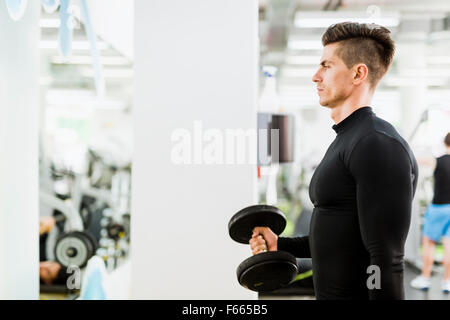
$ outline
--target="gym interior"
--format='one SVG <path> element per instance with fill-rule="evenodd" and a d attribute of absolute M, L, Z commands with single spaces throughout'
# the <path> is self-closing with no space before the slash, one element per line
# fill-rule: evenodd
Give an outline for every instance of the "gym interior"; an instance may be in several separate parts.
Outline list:
<path fill-rule="evenodd" d="M 444 273 L 445 248 L 440 239 L 434 245 L 430 287 L 419 289 L 410 284 L 423 270 L 423 224 L 426 211 L 433 198 L 434 177 L 429 161 L 446 153 L 443 139 L 450 130 L 450 2 L 442 0 L 335 0 L 29 0 L 0 0 L 0 38 L 4 44 L 0 52 L 0 144 L 5 152 L 0 161 L 0 221 L 1 231 L 0 299 L 67 300 L 154 299 L 315 300 L 312 259 L 296 258 L 293 263 L 257 270 L 258 274 L 280 274 L 285 284 L 260 290 L 264 285 L 249 276 L 252 266 L 242 264 L 253 255 L 248 242 L 255 223 L 241 227 L 238 213 L 266 217 L 282 237 L 308 236 L 314 207 L 308 192 L 311 177 L 336 135 L 329 110 L 320 105 L 313 78 L 320 63 L 323 33 L 330 25 L 345 21 L 376 23 L 389 29 L 397 47 L 391 67 L 379 83 L 370 105 L 377 116 L 391 123 L 408 143 L 420 166 L 417 187 L 412 204 L 410 226 L 404 252 L 404 287 L 406 300 L 450 300 L 450 295 L 440 288 Z"/>

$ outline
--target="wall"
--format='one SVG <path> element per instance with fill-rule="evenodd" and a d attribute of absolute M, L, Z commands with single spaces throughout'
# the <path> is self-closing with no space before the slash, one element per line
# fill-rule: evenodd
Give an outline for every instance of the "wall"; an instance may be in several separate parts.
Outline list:
<path fill-rule="evenodd" d="M 225 135 L 226 129 L 255 129 L 258 79 L 258 9 L 256 0 L 191 0 L 137 0 L 135 4 L 135 70 L 134 139 L 131 244 L 132 248 L 132 299 L 254 299 L 257 295 L 241 287 L 236 280 L 236 268 L 240 262 L 251 255 L 249 246 L 235 243 L 229 238 L 227 224 L 232 215 L 243 207 L 256 203 L 256 166 L 252 164 L 205 164 L 201 151 L 209 144 L 205 141 L 194 142 L 195 137 L 201 130 L 194 122 L 199 120 L 204 132 L 208 129 L 216 129 L 215 133 Z M 173 132 L 184 128 L 191 134 L 193 151 L 191 159 L 201 164 L 176 164 L 170 156 L 178 142 L 171 140 Z M 253 149 L 256 163 L 256 141 L 247 148 Z"/>
<path fill-rule="evenodd" d="M 0 190 L 0 256 L 3 260 L 0 264 L 0 299 L 37 299 L 39 291 L 39 274 L 38 263 L 39 259 L 38 222 L 38 139 L 39 93 L 38 81 L 39 71 L 39 52 L 38 48 L 39 30 L 38 22 L 40 5 L 40 1 L 28 1 L 28 5 L 25 13 L 21 20 L 16 22 L 10 19 L 4 1 L 0 1 L 0 38 L 2 42 L 2 47 L 0 51 L 0 149 L 2 153 L 0 160 L 0 175 L 1 179 Z"/>

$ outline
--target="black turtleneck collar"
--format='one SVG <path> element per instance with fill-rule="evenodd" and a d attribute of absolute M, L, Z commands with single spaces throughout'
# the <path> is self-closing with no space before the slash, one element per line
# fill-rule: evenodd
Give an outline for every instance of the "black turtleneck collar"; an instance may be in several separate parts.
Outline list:
<path fill-rule="evenodd" d="M 370 106 L 366 106 L 360 108 L 356 110 L 340 122 L 339 123 L 332 126 L 332 129 L 338 134 L 344 130 L 346 128 L 350 127 L 354 124 L 356 123 L 357 119 L 361 117 L 363 115 L 373 114 L 372 108 Z"/>

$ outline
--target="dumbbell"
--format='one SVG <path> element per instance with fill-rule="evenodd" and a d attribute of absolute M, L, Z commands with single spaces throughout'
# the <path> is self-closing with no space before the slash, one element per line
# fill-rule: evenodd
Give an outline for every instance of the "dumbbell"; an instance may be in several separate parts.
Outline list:
<path fill-rule="evenodd" d="M 88 261 L 95 253 L 98 248 L 98 244 L 95 238 L 88 231 L 71 231 L 73 232 L 64 233 L 58 237 L 54 250 L 55 258 L 62 266 L 67 267 L 74 265 L 82 268 L 86 265 Z"/>
<path fill-rule="evenodd" d="M 283 287 L 292 282 L 298 273 L 298 267 L 296 258 L 289 253 L 281 251 L 267 251 L 248 258 L 241 263 L 236 270 L 238 282 L 244 287 L 253 291 L 264 292 L 272 291 Z M 232 239 L 240 243 L 249 244 L 255 227 L 268 227 L 277 235 L 281 234 L 285 228 L 286 224 L 286 219 L 282 211 L 274 206 L 264 205 L 254 205 L 245 208 L 236 213 L 230 220 L 228 226 L 229 234 Z"/>

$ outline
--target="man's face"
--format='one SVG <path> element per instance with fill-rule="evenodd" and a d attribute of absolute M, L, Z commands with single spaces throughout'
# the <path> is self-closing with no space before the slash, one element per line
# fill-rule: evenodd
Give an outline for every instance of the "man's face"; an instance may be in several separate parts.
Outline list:
<path fill-rule="evenodd" d="M 59 263 L 51 261 L 42 261 L 44 262 L 40 262 L 40 277 L 45 284 L 50 285 L 56 279 L 61 266 Z"/>
<path fill-rule="evenodd" d="M 345 64 L 335 53 L 339 45 L 338 43 L 332 43 L 324 47 L 319 68 L 312 79 L 316 84 L 320 100 L 319 103 L 323 106 L 333 108 L 338 105 L 339 105 L 350 96 L 353 88 L 353 79 L 354 73 L 352 69 L 348 69 Z"/>

